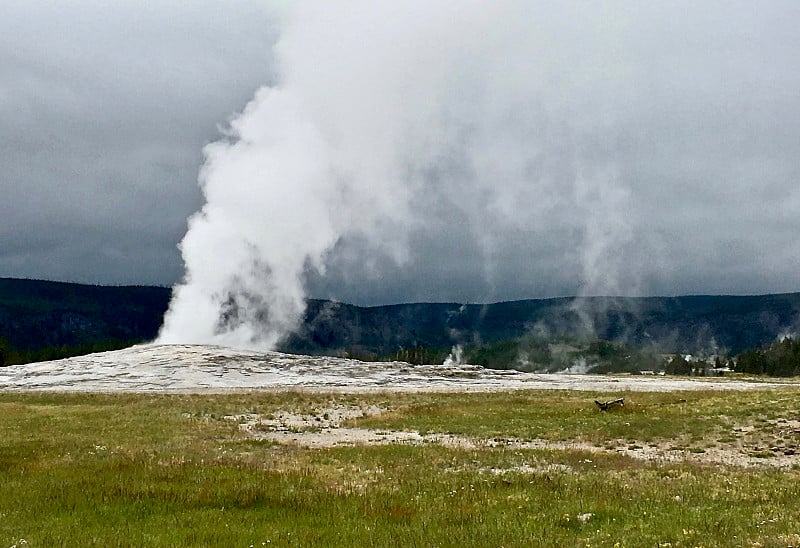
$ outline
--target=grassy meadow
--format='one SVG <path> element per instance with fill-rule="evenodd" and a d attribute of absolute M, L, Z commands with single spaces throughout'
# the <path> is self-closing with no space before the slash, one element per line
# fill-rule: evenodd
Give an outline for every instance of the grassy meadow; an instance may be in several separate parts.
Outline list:
<path fill-rule="evenodd" d="M 0 547 L 23 546 L 555 546 L 800 546 L 800 456 L 793 462 L 795 447 L 800 455 L 800 391 L 794 388 L 778 391 L 735 392 L 625 393 L 625 407 L 599 412 L 592 393 L 539 391 L 473 394 L 368 394 L 364 395 L 261 392 L 197 395 L 0 393 Z M 309 448 L 262 439 L 240 428 L 245 416 L 270 418 L 283 411 L 321 415 L 332 406 L 357 407 L 379 405 L 384 413 L 349 421 L 344 426 L 388 431 L 411 430 L 488 441 L 484 446 L 447 447 L 434 443 Z M 619 448 L 650 448 L 679 458 L 674 463 L 633 457 Z M 750 464 L 704 462 L 702 456 L 718 452 L 750 458 Z M 537 439 L 564 445 L 526 450 L 515 442 Z"/>

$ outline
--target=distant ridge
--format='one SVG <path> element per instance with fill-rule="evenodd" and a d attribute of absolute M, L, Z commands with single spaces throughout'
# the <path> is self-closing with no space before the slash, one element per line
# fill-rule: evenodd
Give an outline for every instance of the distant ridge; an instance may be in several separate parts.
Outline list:
<path fill-rule="evenodd" d="M 303 326 L 285 345 L 286 350 L 309 353 L 351 348 L 384 355 L 400 348 L 425 347 L 448 347 L 454 344 L 490 343 L 533 334 L 548 337 L 585 335 L 636 346 L 646 346 L 665 353 L 682 352 L 686 353 L 722 351 L 737 353 L 745 349 L 770 343 L 782 334 L 800 332 L 800 292 L 758 296 L 597 297 L 537 299 L 513 301 L 484 305 L 425 303 L 382 306 L 366 308 L 320 300 L 310 301 Z"/>
<path fill-rule="evenodd" d="M 49 346 L 72 346 L 89 345 L 103 341 L 127 341 L 152 339 L 156 336 L 172 292 L 168 288 L 148 286 L 103 286 L 51 281 L 7 278 L 0 278 L 0 337 L 5 338 L 11 346 L 21 350 L 34 350 Z"/>
<path fill-rule="evenodd" d="M 585 335 L 650 348 L 666 353 L 722 350 L 732 353 L 773 342 L 780 334 L 800 332 L 800 293 L 753 296 L 605 297 L 533 299 L 486 304 L 419 303 L 364 307 L 323 300 L 310 300 L 304 321 L 299 330 L 280 346 L 279 350 L 307 354 L 352 355 L 370 357 L 386 356 L 403 349 L 422 347 L 448 349 L 455 344 L 480 344 L 512 339 L 531 333 L 546 337 Z M 46 346 L 83 345 L 106 341 L 151 341 L 157 334 L 172 292 L 168 288 L 148 286 L 101 286 L 52 281 L 0 278 L 0 336 L 16 349 L 38 349 Z"/>

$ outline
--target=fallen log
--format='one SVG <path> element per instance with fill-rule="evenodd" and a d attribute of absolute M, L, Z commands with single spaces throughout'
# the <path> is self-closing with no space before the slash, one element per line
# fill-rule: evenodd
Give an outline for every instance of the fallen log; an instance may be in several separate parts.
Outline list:
<path fill-rule="evenodd" d="M 594 403 L 598 406 L 601 411 L 607 411 L 611 405 L 615 405 L 624 406 L 624 398 L 618 398 L 618 399 L 602 402 L 594 399 Z"/>

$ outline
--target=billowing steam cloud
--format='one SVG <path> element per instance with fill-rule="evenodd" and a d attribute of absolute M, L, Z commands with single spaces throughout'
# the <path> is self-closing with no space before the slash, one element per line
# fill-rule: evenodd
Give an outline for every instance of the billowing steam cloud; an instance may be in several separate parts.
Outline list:
<path fill-rule="evenodd" d="M 581 295 L 636 293 L 637 272 L 628 259 L 633 237 L 630 199 L 636 170 L 621 170 L 616 157 L 621 141 L 642 137 L 624 131 L 629 115 L 643 108 L 641 91 L 627 85 L 637 65 L 630 42 L 633 11 L 566 2 L 542 12 L 540 3 L 526 1 L 373 1 L 292 2 L 281 15 L 283 27 L 275 51 L 279 64 L 277 85 L 260 89 L 241 114 L 233 119 L 224 139 L 207 146 L 200 181 L 207 203 L 191 220 L 181 247 L 186 267 L 185 280 L 177 287 L 160 336 L 162 342 L 208 342 L 247 347 L 271 348 L 301 321 L 308 286 L 325 288 L 328 277 L 347 283 L 350 272 L 377 284 L 388 271 L 430 267 L 432 286 L 463 275 L 476 263 L 488 301 L 510 253 L 529 257 L 532 279 L 546 270 L 560 270 Z M 440 241 L 463 248 L 464 264 L 430 264 Z M 658 14 L 635 26 L 639 34 L 662 24 Z M 541 250 L 547 250 L 548 264 L 538 261 Z"/>
<path fill-rule="evenodd" d="M 208 204 L 192 218 L 181 246 L 186 266 L 186 281 L 177 287 L 160 337 L 162 341 L 213 342 L 237 346 L 271 347 L 296 326 L 304 310 L 305 284 L 310 270 L 322 276 L 332 253 L 358 248 L 358 256 L 348 258 L 350 268 L 369 268 L 373 261 L 390 261 L 401 269 L 411 242 L 429 224 L 454 222 L 487 265 L 484 274 L 491 284 L 494 251 L 510 231 L 535 240 L 553 231 L 583 231 L 579 252 L 587 292 L 617 291 L 618 267 L 606 263 L 614 245 L 624 243 L 629 229 L 623 220 L 626 194 L 604 149 L 609 130 L 604 112 L 607 97 L 617 93 L 615 75 L 623 69 L 608 20 L 598 20 L 577 6 L 539 18 L 528 2 L 367 2 L 298 4 L 287 13 L 282 38 L 275 48 L 280 62 L 280 84 L 261 90 L 231 125 L 226 139 L 208 146 L 200 180 Z"/>

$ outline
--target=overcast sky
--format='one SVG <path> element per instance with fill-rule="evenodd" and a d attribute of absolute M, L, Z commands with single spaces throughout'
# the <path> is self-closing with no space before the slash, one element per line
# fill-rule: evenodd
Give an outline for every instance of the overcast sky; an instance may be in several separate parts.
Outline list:
<path fill-rule="evenodd" d="M 431 63 L 424 69 L 448 74 L 447 109 L 435 110 L 469 126 L 476 89 L 506 106 L 501 114 L 511 118 L 524 90 L 537 107 L 518 113 L 523 122 L 458 141 L 448 132 L 446 152 L 418 168 L 431 174 L 404 205 L 417 212 L 416 228 L 404 230 L 404 248 L 399 261 L 374 237 L 347 230 L 324 255 L 327 269 L 308 273 L 309 294 L 365 304 L 423 300 L 473 302 L 607 292 L 636 294 L 757 293 L 800 291 L 800 73 L 798 69 L 800 2 L 679 2 L 656 8 L 641 2 L 579 3 L 575 9 L 528 8 L 515 22 L 502 18 L 526 3 L 487 19 L 495 26 L 488 47 L 469 19 L 440 18 L 467 29 L 444 37 L 440 28 L 419 38 L 432 55 L 415 51 L 422 64 L 456 57 L 435 55 L 439 38 L 486 70 L 481 75 L 508 85 L 474 85 L 468 62 L 456 70 Z M 177 245 L 186 231 L 186 219 L 205 203 L 197 183 L 204 145 L 221 138 L 220 129 L 247 104 L 261 85 L 282 85 L 273 47 L 284 29 L 268 1 L 120 2 L 0 0 L 0 276 L 115 284 L 174 284 L 184 270 Z M 305 8 L 282 51 L 288 60 L 284 76 L 324 115 L 330 104 L 303 89 L 325 84 L 313 93 L 346 94 L 356 73 L 350 62 L 363 54 L 365 67 L 385 63 L 387 89 L 414 98 L 415 71 L 402 72 L 404 57 L 391 50 L 383 60 L 380 44 L 415 39 L 402 25 L 435 25 L 437 16 L 392 13 L 389 24 L 355 16 L 304 24 Z M 483 139 L 487 148 L 499 147 L 497 136 L 512 149 L 520 143 L 535 143 L 538 153 L 522 158 L 533 185 L 515 182 L 514 192 L 494 192 L 488 180 L 461 190 L 451 187 L 463 163 L 474 163 Z M 298 39 L 320 42 L 296 55 Z M 354 37 L 363 49 L 340 46 Z M 397 36 L 384 36 L 397 24 Z M 496 150 L 485 161 L 498 162 Z"/>
<path fill-rule="evenodd" d="M 256 88 L 272 79 L 271 47 L 275 39 L 274 26 L 262 2 L 192 1 L 1 1 L 0 31 L 0 180 L 2 220 L 0 226 L 0 275 L 98 283 L 173 284 L 182 274 L 180 255 L 176 247 L 186 229 L 186 218 L 203 204 L 196 180 L 204 144 L 219 138 L 218 128 L 247 102 Z"/>

